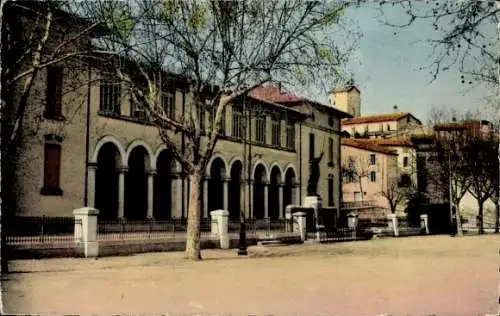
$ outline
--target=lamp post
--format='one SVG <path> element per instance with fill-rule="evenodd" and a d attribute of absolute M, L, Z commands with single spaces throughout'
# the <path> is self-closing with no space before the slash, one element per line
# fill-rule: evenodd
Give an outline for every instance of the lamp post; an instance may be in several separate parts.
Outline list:
<path fill-rule="evenodd" d="M 248 255 L 247 249 L 246 236 L 245 211 L 246 198 L 246 194 L 245 190 L 248 189 L 250 193 L 250 182 L 248 162 L 247 153 L 247 142 L 246 138 L 249 133 L 247 133 L 247 122 L 250 118 L 246 114 L 246 96 L 244 96 L 243 99 L 242 114 L 243 118 L 242 122 L 243 142 L 243 162 L 242 175 L 245 180 L 246 181 L 242 182 L 247 184 L 243 193 L 243 200 L 240 206 L 240 223 L 239 236 L 238 251 L 238 255 L 244 256 Z M 249 194 L 249 206 L 251 198 Z M 250 147 L 249 150 L 250 153 Z"/>

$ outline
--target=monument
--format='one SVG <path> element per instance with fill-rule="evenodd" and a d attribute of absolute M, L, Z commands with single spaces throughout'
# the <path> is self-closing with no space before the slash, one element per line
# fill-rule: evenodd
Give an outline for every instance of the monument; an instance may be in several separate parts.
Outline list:
<path fill-rule="evenodd" d="M 319 241 L 319 235 L 321 230 L 325 228 L 321 224 L 319 216 L 319 211 L 322 207 L 322 202 L 321 198 L 317 192 L 319 178 L 320 176 L 320 163 L 324 153 L 323 150 L 318 157 L 314 157 L 310 159 L 309 166 L 309 176 L 307 188 L 307 195 L 304 200 L 304 206 L 309 207 L 314 209 L 314 225 L 316 229 L 316 237 Z"/>

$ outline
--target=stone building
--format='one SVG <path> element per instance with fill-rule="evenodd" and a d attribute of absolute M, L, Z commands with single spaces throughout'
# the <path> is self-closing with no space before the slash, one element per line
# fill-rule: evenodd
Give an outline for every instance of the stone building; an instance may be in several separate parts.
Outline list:
<path fill-rule="evenodd" d="M 15 195 L 15 202 L 11 209 L 17 216 L 72 216 L 72 211 L 84 205 L 93 206 L 100 210 L 99 219 L 143 219 L 147 218 L 164 219 L 186 217 L 188 206 L 188 180 L 179 163 L 173 159 L 160 137 L 157 128 L 147 121 L 144 111 L 133 102 L 124 84 L 115 80 L 98 64 L 79 60 L 78 63 L 58 63 L 42 68 L 37 72 L 28 100 L 29 105 L 24 117 L 23 131 L 12 165 L 10 188 Z M 324 153 L 318 187 L 325 204 L 339 207 L 341 196 L 340 155 L 340 120 L 351 116 L 333 107 L 284 92 L 273 84 L 256 89 L 244 98 L 226 108 L 222 134 L 216 146 L 214 154 L 207 166 L 203 192 L 203 216 L 208 217 L 211 210 L 228 209 L 232 218 L 238 218 L 241 210 L 253 218 L 282 218 L 287 204 L 301 204 L 306 194 L 309 158 Z M 172 119 L 180 119 L 189 100 L 186 83 L 179 77 L 171 76 L 168 89 L 162 92 L 161 104 Z M 169 133 L 170 140 L 183 148 L 186 141 L 181 134 Z M 248 118 L 247 138 L 243 140 L 242 122 Z M 242 111 L 242 103 L 252 110 L 248 117 Z M 210 113 L 200 112 L 206 127 Z M 245 161 L 250 164 L 248 177 L 244 171 Z M 244 145 L 248 156 L 244 157 Z"/>

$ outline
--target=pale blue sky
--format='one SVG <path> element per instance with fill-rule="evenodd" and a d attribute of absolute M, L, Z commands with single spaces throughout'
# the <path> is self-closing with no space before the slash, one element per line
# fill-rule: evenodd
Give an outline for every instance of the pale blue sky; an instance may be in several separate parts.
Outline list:
<path fill-rule="evenodd" d="M 361 91 L 362 101 L 361 115 L 392 112 L 393 106 L 397 105 L 400 111 L 411 112 L 425 124 L 428 119 L 428 114 L 431 106 L 450 108 L 454 108 L 461 111 L 485 106 L 486 102 L 484 98 L 491 93 L 491 88 L 483 86 L 472 86 L 460 83 L 460 73 L 455 69 L 442 73 L 434 82 L 430 83 L 432 77 L 426 67 L 430 61 L 431 47 L 428 43 L 422 42 L 412 43 L 418 41 L 423 41 L 433 35 L 432 22 L 427 21 L 416 23 L 410 27 L 398 30 L 395 36 L 394 29 L 379 22 L 380 13 L 371 6 L 365 6 L 346 11 L 346 16 L 357 22 L 363 35 L 359 42 L 359 47 L 356 58 L 360 60 L 351 67 Z M 390 19 L 397 19 L 401 16 L 400 11 L 389 9 Z"/>

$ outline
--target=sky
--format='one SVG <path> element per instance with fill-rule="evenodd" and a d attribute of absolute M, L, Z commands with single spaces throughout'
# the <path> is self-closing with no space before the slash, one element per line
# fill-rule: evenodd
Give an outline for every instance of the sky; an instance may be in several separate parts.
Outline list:
<path fill-rule="evenodd" d="M 362 34 L 355 57 L 355 61 L 349 68 L 353 72 L 358 87 L 361 91 L 361 114 L 366 115 L 393 112 L 393 106 L 397 105 L 399 111 L 410 112 L 418 118 L 425 124 L 429 119 L 428 115 L 431 108 L 435 107 L 449 109 L 453 108 L 461 112 L 468 110 L 483 109 L 486 105 L 485 97 L 492 95 L 491 87 L 462 84 L 458 70 L 454 69 L 441 73 L 435 81 L 431 82 L 432 77 L 429 70 L 425 68 L 430 63 L 431 46 L 424 41 L 433 35 L 432 22 L 425 21 L 416 23 L 409 27 L 397 30 L 394 36 L 395 28 L 381 24 L 380 12 L 371 5 L 346 11 L 346 16 L 356 22 Z M 392 9 L 388 11 L 390 18 L 402 19 L 401 11 Z"/>

